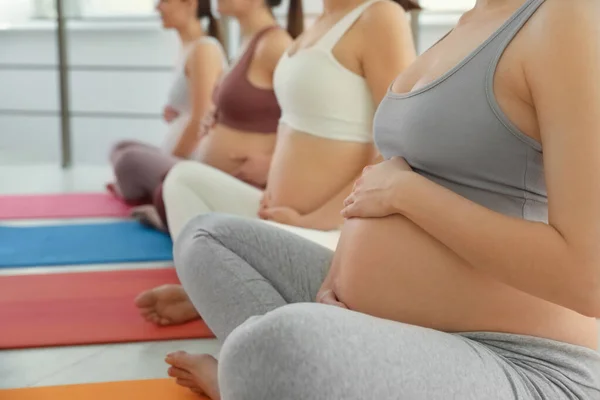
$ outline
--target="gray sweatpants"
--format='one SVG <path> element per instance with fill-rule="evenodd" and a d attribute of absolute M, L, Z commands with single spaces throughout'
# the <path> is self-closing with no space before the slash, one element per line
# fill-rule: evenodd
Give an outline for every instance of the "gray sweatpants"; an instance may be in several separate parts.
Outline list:
<path fill-rule="evenodd" d="M 199 216 L 187 224 L 176 242 L 175 261 L 181 282 L 201 315 L 220 340 L 224 341 L 220 357 L 219 378 L 223 400 L 354 400 L 375 399 L 384 400 L 600 400 L 600 355 L 589 349 L 534 337 L 488 332 L 451 334 L 379 318 L 335 307 L 312 303 L 328 270 L 334 252 L 312 242 L 262 222 L 217 214 Z"/>
<path fill-rule="evenodd" d="M 153 194 L 169 171 L 180 159 L 168 154 L 159 148 L 145 143 L 133 141 L 124 141 L 118 143 L 111 152 L 110 159 L 113 169 L 118 189 L 125 200 L 147 203 L 151 203 Z"/>

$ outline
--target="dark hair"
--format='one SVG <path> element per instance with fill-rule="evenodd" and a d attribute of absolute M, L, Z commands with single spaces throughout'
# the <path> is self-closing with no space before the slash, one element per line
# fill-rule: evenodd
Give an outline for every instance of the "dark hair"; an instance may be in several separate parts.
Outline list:
<path fill-rule="evenodd" d="M 215 18 L 212 13 L 210 0 L 198 0 L 197 18 L 200 19 L 207 17 L 209 21 L 208 34 L 216 39 L 224 46 L 223 39 L 222 29 L 220 21 Z"/>
<path fill-rule="evenodd" d="M 413 0 L 392 0 L 401 6 L 406 11 L 420 10 L 422 9 L 420 5 L 416 2 Z"/>
<path fill-rule="evenodd" d="M 287 31 L 290 35 L 294 39 L 302 33 L 304 29 L 304 22 L 303 5 L 302 0 L 290 0 L 287 17 Z M 269 8 L 273 8 L 281 5 L 281 0 L 265 0 Z"/>

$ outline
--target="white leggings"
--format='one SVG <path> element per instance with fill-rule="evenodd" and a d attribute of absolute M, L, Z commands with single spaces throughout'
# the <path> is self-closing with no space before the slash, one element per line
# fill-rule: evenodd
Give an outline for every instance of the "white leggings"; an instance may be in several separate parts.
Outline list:
<path fill-rule="evenodd" d="M 196 216 L 214 212 L 226 213 L 253 219 L 257 219 L 263 192 L 255 187 L 248 184 L 224 172 L 210 166 L 194 161 L 182 161 L 172 168 L 164 181 L 163 194 L 166 210 L 169 229 L 173 240 L 176 240 L 185 225 Z M 330 249 L 335 250 L 340 235 L 340 231 L 323 231 L 296 227 L 268 221 L 264 222 L 296 234 Z"/>

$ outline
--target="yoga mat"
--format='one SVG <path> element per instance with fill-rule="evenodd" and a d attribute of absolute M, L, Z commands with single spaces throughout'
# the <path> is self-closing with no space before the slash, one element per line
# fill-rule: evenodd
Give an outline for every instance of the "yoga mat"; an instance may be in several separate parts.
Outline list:
<path fill-rule="evenodd" d="M 7 400 L 210 400 L 206 397 L 200 397 L 189 390 L 178 386 L 172 379 L 159 379 L 157 380 L 148 380 L 113 382 L 60 386 L 28 388 L 20 389 L 0 390 L 0 398 Z"/>
<path fill-rule="evenodd" d="M 134 221 L 123 222 L 26 227 L 0 226 L 0 267 L 23 267 L 135 262 L 164 261 L 172 261 L 172 242 L 168 235 L 144 226 Z"/>
<path fill-rule="evenodd" d="M 0 349 L 127 342 L 214 337 L 206 325 L 200 320 L 177 326 L 160 327 L 145 321 L 140 315 L 133 301 L 140 292 L 166 283 L 179 283 L 173 268 L 160 269 L 49 274 L 41 275 L 28 275 L 0 276 L 0 319 L 2 328 L 0 332 Z"/>
<path fill-rule="evenodd" d="M 129 207 L 124 203 L 109 193 L 79 193 L 76 194 L 19 195 L 9 196 L 0 196 L 0 219 L 47 219 L 70 218 L 115 217 L 124 217 L 129 215 Z"/>

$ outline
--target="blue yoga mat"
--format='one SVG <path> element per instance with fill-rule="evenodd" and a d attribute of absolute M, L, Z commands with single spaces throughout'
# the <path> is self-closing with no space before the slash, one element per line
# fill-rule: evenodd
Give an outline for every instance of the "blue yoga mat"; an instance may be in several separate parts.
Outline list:
<path fill-rule="evenodd" d="M 0 226 L 0 268 L 68 265 L 160 261 L 172 261 L 172 242 L 168 235 L 143 226 L 136 222 L 116 222 L 112 223 L 26 227 Z"/>

